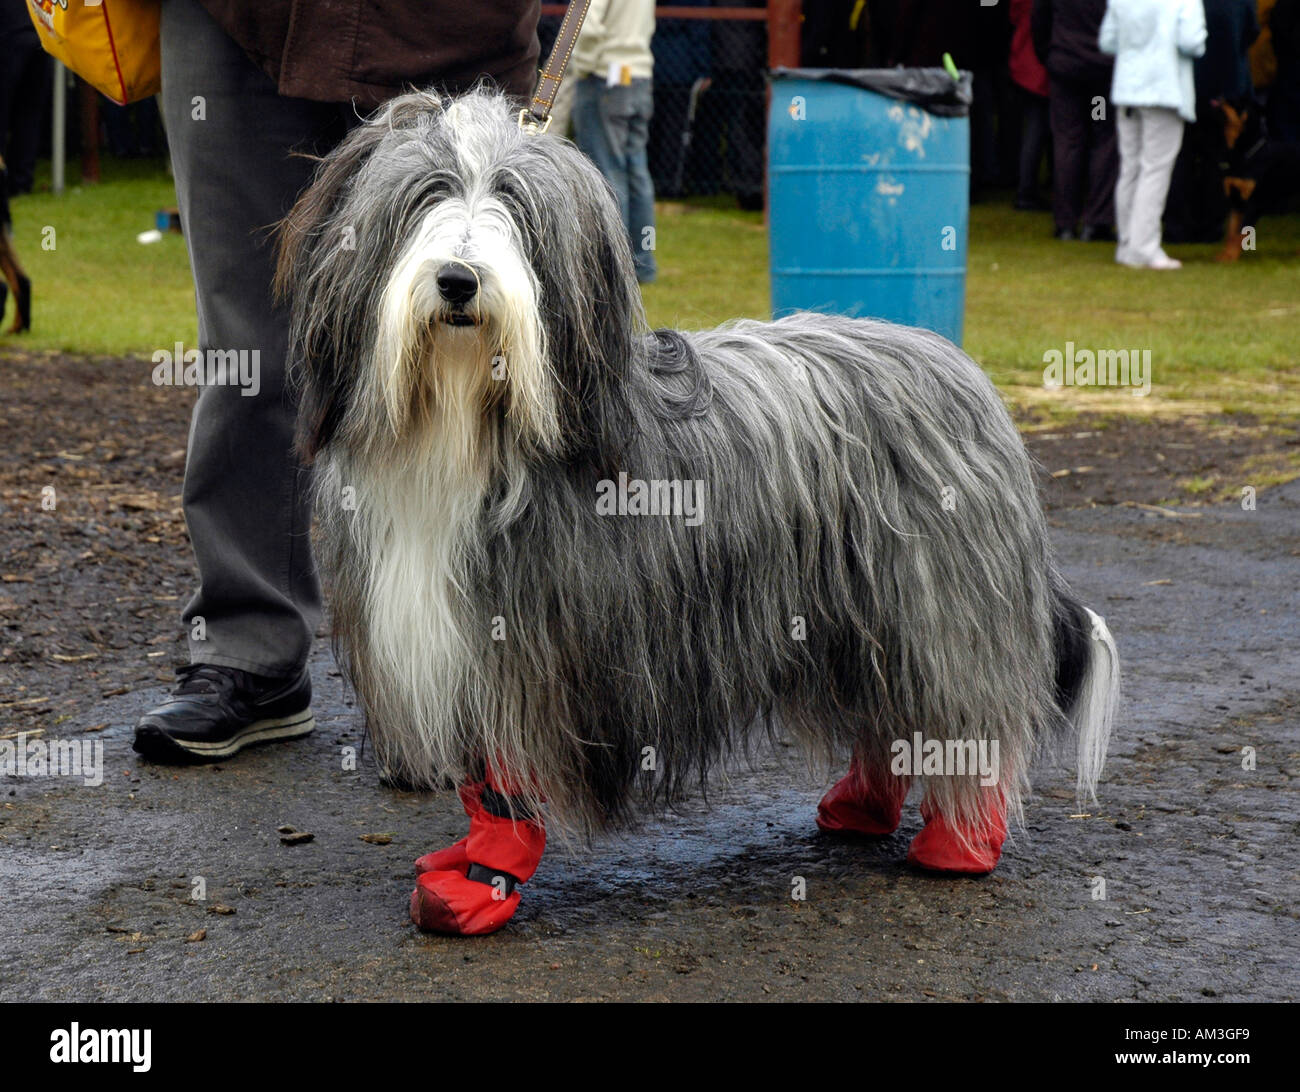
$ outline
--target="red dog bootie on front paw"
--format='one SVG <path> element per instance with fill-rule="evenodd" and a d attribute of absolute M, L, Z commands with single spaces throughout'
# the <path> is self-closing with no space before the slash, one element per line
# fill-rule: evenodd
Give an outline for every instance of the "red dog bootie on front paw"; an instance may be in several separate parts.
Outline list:
<path fill-rule="evenodd" d="M 930 871 L 953 874 L 982 875 L 992 872 L 999 861 L 1001 850 L 1007 834 L 1005 801 L 999 793 L 989 804 L 980 824 L 962 825 L 945 818 L 927 802 L 922 804 L 921 813 L 927 824 L 911 843 L 907 859 L 910 863 Z"/>
<path fill-rule="evenodd" d="M 487 880 L 479 880 L 457 871 L 436 871 L 423 873 L 418 879 L 411 897 L 410 914 L 412 921 L 422 930 L 460 936 L 486 935 L 497 931 L 509 921 L 518 907 L 521 897 L 519 891 L 512 889 L 505 895 L 506 886 Z M 498 875 L 486 870 L 493 879 Z"/>
<path fill-rule="evenodd" d="M 900 822 L 901 810 L 909 788 L 909 779 L 881 771 L 866 772 L 856 756 L 851 764 L 849 773 L 832 787 L 819 803 L 816 821 L 821 830 L 832 833 L 852 833 L 880 836 L 892 833 Z"/>
<path fill-rule="evenodd" d="M 447 848 L 421 856 L 415 863 L 415 873 L 417 878 L 426 872 L 447 871 L 467 872 L 470 863 L 466 847 L 469 837 L 465 837 Z"/>
<path fill-rule="evenodd" d="M 447 849 L 424 856 L 416 864 L 418 879 L 410 900 L 410 917 L 421 929 L 463 936 L 488 934 L 501 928 L 513 915 L 521 900 L 517 887 L 533 876 L 546 846 L 544 826 L 535 819 L 516 818 L 521 809 L 517 803 L 512 816 L 511 799 L 494 788 L 491 777 L 486 785 L 465 786 L 460 794 L 470 820 L 470 833 L 466 838 Z"/>

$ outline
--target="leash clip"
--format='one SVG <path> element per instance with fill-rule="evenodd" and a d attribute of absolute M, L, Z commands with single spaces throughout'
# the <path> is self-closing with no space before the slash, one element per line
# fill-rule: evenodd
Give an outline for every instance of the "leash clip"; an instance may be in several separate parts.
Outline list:
<path fill-rule="evenodd" d="M 531 116 L 527 108 L 520 110 L 518 121 L 520 129 L 528 133 L 545 134 L 551 125 L 552 117 L 548 114 L 540 124 Z"/>

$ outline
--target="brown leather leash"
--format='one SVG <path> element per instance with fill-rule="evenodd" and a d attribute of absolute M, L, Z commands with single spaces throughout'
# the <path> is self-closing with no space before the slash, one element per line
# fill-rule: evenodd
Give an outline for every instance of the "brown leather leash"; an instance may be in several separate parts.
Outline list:
<path fill-rule="evenodd" d="M 519 127 L 529 133 L 545 133 L 551 121 L 551 109 L 585 17 L 590 6 L 591 0 L 570 0 L 556 39 L 545 66 L 540 74 L 530 106 L 519 112 Z"/>

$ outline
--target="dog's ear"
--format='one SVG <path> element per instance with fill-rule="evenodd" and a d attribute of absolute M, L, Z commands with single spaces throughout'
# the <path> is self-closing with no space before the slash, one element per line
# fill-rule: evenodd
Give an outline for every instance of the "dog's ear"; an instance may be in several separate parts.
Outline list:
<path fill-rule="evenodd" d="M 352 130 L 320 164 L 313 182 L 301 195 L 278 229 L 278 255 L 274 286 L 277 298 L 291 309 L 287 367 L 300 400 L 297 439 L 298 455 L 308 465 L 333 437 L 345 413 L 355 381 L 355 355 L 360 343 L 360 301 L 346 298 L 348 281 L 342 274 L 356 258 L 355 230 L 341 214 L 356 178 L 390 129 L 373 120 Z"/>
<path fill-rule="evenodd" d="M 317 158 L 319 164 L 311 185 L 299 195 L 293 207 L 277 228 L 277 262 L 273 288 L 280 299 L 289 301 L 296 285 L 299 268 L 337 210 L 351 182 L 383 138 L 383 131 L 373 121 L 353 128 L 327 156 Z"/>
<path fill-rule="evenodd" d="M 594 165 L 568 142 L 544 138 L 535 145 L 539 154 L 527 166 L 529 194 L 516 203 L 528 209 L 525 245 L 529 247 L 539 290 L 539 304 L 546 327 L 549 359 L 557 380 L 561 429 L 570 456 L 613 451 L 627 441 L 632 419 L 625 408 L 626 377 L 646 324 L 631 257 L 628 236 L 611 189 Z"/>

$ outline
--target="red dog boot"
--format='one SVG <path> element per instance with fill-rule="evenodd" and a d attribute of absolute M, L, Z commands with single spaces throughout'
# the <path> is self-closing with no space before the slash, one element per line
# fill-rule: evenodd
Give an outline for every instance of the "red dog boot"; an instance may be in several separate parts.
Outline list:
<path fill-rule="evenodd" d="M 816 823 L 824 831 L 834 833 L 854 833 L 879 836 L 891 834 L 899 824 L 902 808 L 911 780 L 877 769 L 867 774 L 856 755 L 851 763 L 849 773 L 832 787 L 819 803 Z"/>
<path fill-rule="evenodd" d="M 470 864 L 467 851 L 468 835 L 447 848 L 421 856 L 415 863 L 415 874 L 417 878 L 427 872 L 446 871 L 467 872 Z"/>
<path fill-rule="evenodd" d="M 921 812 L 927 824 L 911 843 L 907 859 L 910 863 L 930 871 L 953 874 L 982 875 L 992 872 L 1000 857 L 1001 849 L 1007 834 L 1005 798 L 999 793 L 990 794 L 982 821 L 976 824 L 961 824 L 948 820 L 926 801 L 922 803 Z"/>
<path fill-rule="evenodd" d="M 490 774 L 487 783 L 463 787 L 460 796 L 470 820 L 469 836 L 446 850 L 424 856 L 416 863 L 419 874 L 409 907 L 412 920 L 422 929 L 456 935 L 481 935 L 497 931 L 512 917 L 521 900 L 517 887 L 533 876 L 545 848 L 545 827 L 536 819 L 512 818 L 511 799 L 494 787 L 499 781 Z M 516 802 L 515 815 L 522 813 Z"/>
<path fill-rule="evenodd" d="M 466 872 L 470 864 L 467 851 L 468 835 L 447 848 L 424 855 L 415 861 L 415 874 L 417 878 L 425 872 L 438 871 L 453 871 Z M 484 784 L 480 782 L 467 782 L 459 787 L 458 793 L 466 815 L 472 818 L 480 809 Z"/>

